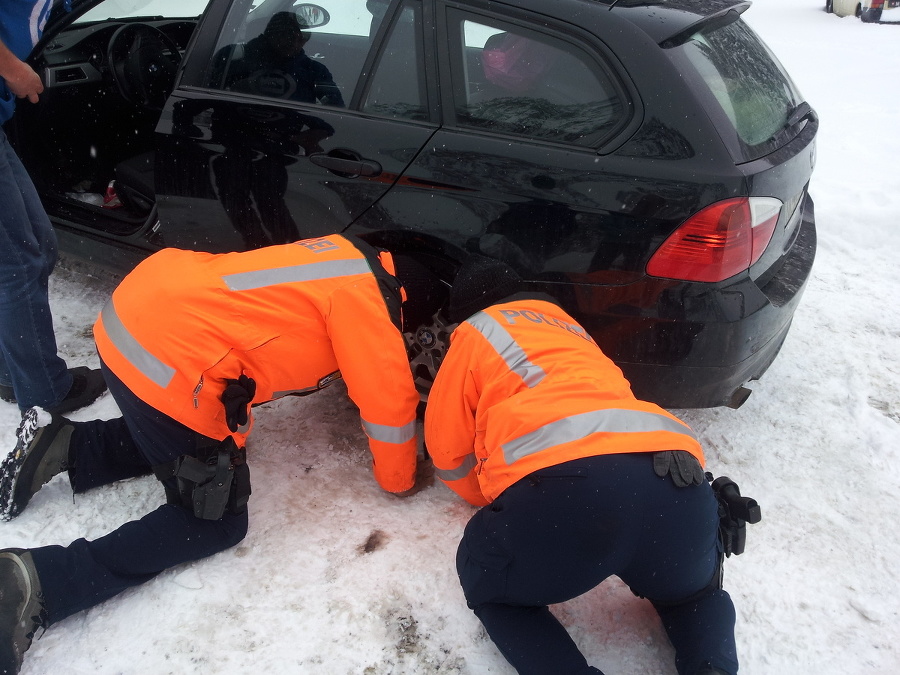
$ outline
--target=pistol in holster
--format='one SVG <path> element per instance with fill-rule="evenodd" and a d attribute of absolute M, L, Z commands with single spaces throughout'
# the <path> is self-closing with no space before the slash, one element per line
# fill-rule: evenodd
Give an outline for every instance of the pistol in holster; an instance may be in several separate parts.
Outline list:
<path fill-rule="evenodd" d="M 746 536 L 746 523 L 755 524 L 761 521 L 761 510 L 756 500 L 741 496 L 738 485 L 732 480 L 724 475 L 713 480 L 712 474 L 707 473 L 707 479 L 711 482 L 711 486 L 718 503 L 719 525 L 719 531 L 726 556 L 742 554 L 745 550 Z"/>
<path fill-rule="evenodd" d="M 191 510 L 196 517 L 208 520 L 218 520 L 224 515 L 226 508 L 234 515 L 243 513 L 251 493 L 249 469 L 246 463 L 246 450 L 238 447 L 231 436 L 217 444 L 198 449 L 197 456 L 183 455 L 172 462 L 154 467 L 154 473 L 164 483 L 168 502 L 179 504 Z"/>

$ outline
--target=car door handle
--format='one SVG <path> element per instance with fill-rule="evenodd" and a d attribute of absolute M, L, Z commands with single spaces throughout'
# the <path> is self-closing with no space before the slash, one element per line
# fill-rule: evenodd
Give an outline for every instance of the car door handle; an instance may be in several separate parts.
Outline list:
<path fill-rule="evenodd" d="M 316 153 L 309 156 L 309 160 L 314 164 L 345 177 L 355 177 L 359 176 L 372 177 L 380 175 L 382 171 L 382 167 L 378 162 L 361 158 L 355 152 L 344 150 L 332 150 L 328 154 Z"/>

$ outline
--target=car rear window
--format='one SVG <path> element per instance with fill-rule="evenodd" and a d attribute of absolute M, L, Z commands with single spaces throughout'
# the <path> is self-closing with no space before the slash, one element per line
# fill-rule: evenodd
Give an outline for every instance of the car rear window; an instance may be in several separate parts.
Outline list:
<path fill-rule="evenodd" d="M 702 29 L 680 44 L 670 48 L 670 57 L 679 62 L 680 70 L 694 76 L 689 79 L 737 162 L 750 161 L 766 155 L 780 147 L 794 137 L 801 127 L 792 124 L 791 117 L 804 100 L 781 64 L 762 41 L 744 21 L 737 20 L 724 26 Z"/>

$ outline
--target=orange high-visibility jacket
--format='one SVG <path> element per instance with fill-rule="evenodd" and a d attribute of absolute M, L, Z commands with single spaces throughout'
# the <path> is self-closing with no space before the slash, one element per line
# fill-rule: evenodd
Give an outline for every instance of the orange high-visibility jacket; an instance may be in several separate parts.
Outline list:
<path fill-rule="evenodd" d="M 468 502 L 482 506 L 496 499 L 507 487 L 534 471 L 578 458 L 605 454 L 685 450 L 704 462 L 701 446 L 688 426 L 655 404 L 636 400 L 620 369 L 603 354 L 586 330 L 556 304 L 541 299 L 515 299 L 480 311 L 458 326 L 429 395 L 425 419 L 425 443 L 440 478 Z"/>
<path fill-rule="evenodd" d="M 400 288 L 394 277 L 390 255 L 339 235 L 334 235 L 238 253 L 214 254 L 173 249 L 160 250 L 139 264 L 117 287 L 93 328 L 100 357 L 134 394 L 156 409 L 201 434 L 218 439 L 232 435 L 241 447 L 251 425 L 229 434 L 221 397 L 226 381 L 244 374 L 256 381 L 254 405 L 287 395 L 314 392 L 342 376 L 351 398 L 359 408 L 373 457 L 375 478 L 386 491 L 399 492 L 413 487 L 416 459 L 416 408 L 419 400 L 407 358 L 404 340 L 399 330 Z"/>

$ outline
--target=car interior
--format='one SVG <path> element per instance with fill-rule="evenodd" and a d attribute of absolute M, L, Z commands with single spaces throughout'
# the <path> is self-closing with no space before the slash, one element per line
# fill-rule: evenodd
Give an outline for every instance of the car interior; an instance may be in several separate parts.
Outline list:
<path fill-rule="evenodd" d="M 34 65 L 44 75 L 45 89 L 36 105 L 21 105 L 17 115 L 18 133 L 28 140 L 20 145 L 22 155 L 50 213 L 123 235 L 143 227 L 155 204 L 153 185 L 153 133 L 167 95 L 171 91 L 180 59 L 197 24 L 197 19 L 157 20 L 144 19 L 80 23 L 64 31 L 47 44 Z M 113 180 L 117 199 L 103 201 Z"/>
<path fill-rule="evenodd" d="M 73 24 L 51 39 L 32 63 L 45 79 L 45 90 L 37 105 L 21 105 L 16 120 L 20 152 L 51 215 L 120 236 L 140 231 L 155 214 L 154 167 L 154 131 L 167 98 L 173 87 L 180 62 L 199 21 L 199 17 L 168 18 L 144 16 L 90 20 Z M 230 42 L 221 42 L 215 51 L 221 66 L 211 68 L 206 87 L 277 98 L 278 76 L 270 71 L 261 81 L 262 90 L 241 88 L 228 78 L 228 69 L 239 65 L 248 43 L 262 34 L 276 12 L 287 9 L 316 29 L 329 21 L 328 11 L 315 4 L 297 4 L 288 0 L 265 0 L 229 17 Z M 357 83 L 379 23 L 366 12 L 360 35 L 310 31 L 305 51 L 330 70 L 346 105 L 357 95 Z M 365 95 L 364 109 L 415 119 L 426 117 L 425 96 L 415 78 L 382 77 L 374 76 Z M 413 20 L 399 22 L 405 29 L 393 31 L 402 44 L 392 47 L 393 34 L 381 58 L 385 72 L 416 72 L 409 64 L 420 59 L 414 43 Z M 101 11 L 93 12 L 98 17 L 107 15 Z"/>

